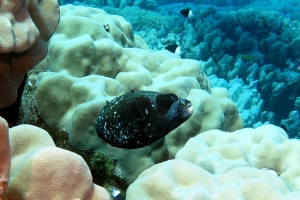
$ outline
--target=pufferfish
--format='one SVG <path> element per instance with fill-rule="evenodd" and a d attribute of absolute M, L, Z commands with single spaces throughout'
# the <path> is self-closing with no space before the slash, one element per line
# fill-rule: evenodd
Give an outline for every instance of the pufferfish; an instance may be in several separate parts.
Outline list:
<path fill-rule="evenodd" d="M 140 148 L 152 144 L 165 136 L 184 122 L 193 114 L 193 108 L 190 101 L 180 98 L 174 94 L 163 94 L 151 91 L 133 91 L 131 92 L 117 97 L 106 104 L 100 113 L 96 121 L 96 129 L 98 136 L 112 146 L 120 148 L 133 149 Z"/>

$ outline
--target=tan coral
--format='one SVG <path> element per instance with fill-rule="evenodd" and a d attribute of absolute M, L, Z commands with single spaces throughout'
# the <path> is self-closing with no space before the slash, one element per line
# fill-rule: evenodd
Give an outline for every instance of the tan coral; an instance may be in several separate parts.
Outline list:
<path fill-rule="evenodd" d="M 289 140 L 287 134 L 280 128 L 273 125 L 264 125 L 255 129 L 247 128 L 238 130 L 234 132 L 225 132 L 218 130 L 211 130 L 191 138 L 180 151 L 176 154 L 176 158 L 187 160 L 200 166 L 212 173 L 222 173 L 237 167 L 254 167 L 260 169 L 265 168 L 275 170 L 277 174 L 281 174 L 289 169 L 300 165 L 299 157 L 296 152 L 300 151 L 300 142 L 292 139 Z"/>
<path fill-rule="evenodd" d="M 46 56 L 47 52 L 47 42 L 57 27 L 59 20 L 59 8 L 57 0 L 44 0 L 40 1 L 34 0 L 18 0 L 14 1 L 8 0 L 2 0 L 0 7 L 0 98 L 0 109 L 10 105 L 16 100 L 17 94 L 17 90 L 24 78 L 25 73 L 32 68 Z"/>
<path fill-rule="evenodd" d="M 8 125 L 6 121 L 0 116 L 0 161 L 0 200 L 2 199 L 7 188 L 9 179 L 10 167 L 11 157 L 10 150 L 10 146 L 8 132 Z"/>
<path fill-rule="evenodd" d="M 250 200 L 298 200 L 300 197 L 300 191 L 291 192 L 283 180 L 266 171 L 248 167 L 242 167 L 233 169 L 225 173 L 219 174 L 212 174 L 198 166 L 185 160 L 175 159 L 158 164 L 144 171 L 134 183 L 130 185 L 126 193 L 126 198 L 132 200 L 139 200 L 142 196 L 144 200 L 200 200 L 243 200 L 241 199 Z"/>
<path fill-rule="evenodd" d="M 8 187 L 7 194 L 7 199 L 46 199 L 60 199 L 62 200 L 67 199 L 108 200 L 109 196 L 105 189 L 97 185 L 93 184 L 90 170 L 82 157 L 72 152 L 62 149 L 56 147 L 49 134 L 44 130 L 34 126 L 28 125 L 20 125 L 10 129 L 10 136 L 12 157 L 11 180 Z"/>
<path fill-rule="evenodd" d="M 255 200 L 295 200 L 300 199 L 300 158 L 299 154 L 300 146 L 300 141 L 295 139 L 289 139 L 284 130 L 273 125 L 264 125 L 255 129 L 246 128 L 238 130 L 234 132 L 225 132 L 218 130 L 211 130 L 198 135 L 190 139 L 182 149 L 178 151 L 174 160 L 167 161 L 156 165 L 144 171 L 132 185 L 127 189 L 126 197 L 131 200 L 138 199 L 141 195 L 145 200 L 149 199 L 162 200 L 170 199 L 175 200 L 187 199 L 191 200 L 204 199 L 222 200 L 224 199 L 236 200 L 240 199 Z"/>
<path fill-rule="evenodd" d="M 225 120 L 224 123 L 224 127 L 220 130 L 225 130 L 229 132 L 231 132 L 240 129 L 242 126 L 243 128 L 243 122 L 239 115 L 238 114 L 238 108 L 234 102 L 232 101 L 229 93 L 227 89 L 223 88 L 214 88 L 211 90 L 211 94 L 214 98 L 216 102 L 220 107 L 223 111 Z"/>

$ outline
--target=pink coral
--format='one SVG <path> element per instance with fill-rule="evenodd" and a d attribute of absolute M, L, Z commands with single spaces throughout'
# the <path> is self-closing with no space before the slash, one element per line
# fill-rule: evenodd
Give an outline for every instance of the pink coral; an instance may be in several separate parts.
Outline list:
<path fill-rule="evenodd" d="M 10 148 L 8 132 L 8 127 L 7 123 L 4 119 L 0 117 L 0 161 L 0 199 L 2 199 L 4 193 L 7 187 L 9 178 L 10 166 L 10 159 L 11 157 L 10 152 Z"/>
<path fill-rule="evenodd" d="M 109 200 L 109 195 L 105 189 L 97 185 L 93 184 L 91 172 L 82 157 L 72 152 L 56 147 L 53 141 L 48 133 L 42 129 L 31 125 L 20 125 L 10 129 L 11 153 L 12 158 L 11 173 L 11 179 L 7 191 L 7 199 L 30 199 L 34 200 L 39 199 L 47 200 L 54 199 L 60 200 L 70 199 L 99 200 Z"/>
<path fill-rule="evenodd" d="M 32 47 L 40 37 L 44 40 L 48 40 L 49 38 L 54 32 L 57 26 L 59 19 L 59 11 L 58 4 L 56 0 L 44 0 L 40 1 L 34 0 L 1 0 L 0 11 L 1 14 L 0 19 L 0 54 L 12 52 L 23 52 Z"/>
<path fill-rule="evenodd" d="M 2 0 L 0 6 L 0 97 L 0 108 L 1 108 L 11 105 L 16 100 L 17 94 L 17 90 L 21 83 L 27 71 L 32 68 L 46 56 L 47 52 L 47 43 L 46 43 L 54 32 L 59 22 L 59 8 L 57 0 L 44 0 L 40 1 L 34 0 Z"/>

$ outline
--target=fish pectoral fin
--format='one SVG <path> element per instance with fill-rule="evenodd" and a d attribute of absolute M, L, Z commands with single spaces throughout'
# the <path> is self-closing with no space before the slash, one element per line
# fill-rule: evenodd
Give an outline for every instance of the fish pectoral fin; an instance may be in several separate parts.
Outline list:
<path fill-rule="evenodd" d="M 134 120 L 140 121 L 144 121 L 148 112 L 147 108 L 146 108 L 143 106 L 139 105 L 135 99 L 133 99 L 133 101 L 136 107 L 138 114 L 140 117 Z"/>

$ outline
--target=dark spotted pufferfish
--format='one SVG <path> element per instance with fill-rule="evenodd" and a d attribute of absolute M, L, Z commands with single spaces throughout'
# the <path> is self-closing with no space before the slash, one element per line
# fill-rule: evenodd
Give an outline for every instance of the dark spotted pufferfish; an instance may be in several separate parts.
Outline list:
<path fill-rule="evenodd" d="M 100 113 L 96 121 L 96 129 L 98 136 L 111 145 L 120 148 L 133 149 L 140 148 L 152 144 L 165 136 L 184 122 L 193 114 L 193 108 L 190 101 L 180 98 L 174 94 L 163 94 L 151 91 L 131 91 L 133 92 L 119 96 L 106 104 Z"/>

